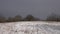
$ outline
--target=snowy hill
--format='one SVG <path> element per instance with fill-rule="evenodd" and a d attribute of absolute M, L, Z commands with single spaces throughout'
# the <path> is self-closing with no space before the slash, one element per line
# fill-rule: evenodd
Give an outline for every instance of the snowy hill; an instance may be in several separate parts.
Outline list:
<path fill-rule="evenodd" d="M 6 23 L 0 23 L 0 34 L 60 34 L 60 22 L 44 22 L 40 21 L 36 21 L 34 22 L 18 22 Z"/>

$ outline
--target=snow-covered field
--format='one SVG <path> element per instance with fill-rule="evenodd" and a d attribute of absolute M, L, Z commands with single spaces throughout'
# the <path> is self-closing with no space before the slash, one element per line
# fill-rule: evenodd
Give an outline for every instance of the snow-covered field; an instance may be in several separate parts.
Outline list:
<path fill-rule="evenodd" d="M 6 23 L 0 23 L 0 34 L 60 34 L 60 22 L 44 22 L 40 21 L 36 21 L 34 22 L 18 22 Z"/>

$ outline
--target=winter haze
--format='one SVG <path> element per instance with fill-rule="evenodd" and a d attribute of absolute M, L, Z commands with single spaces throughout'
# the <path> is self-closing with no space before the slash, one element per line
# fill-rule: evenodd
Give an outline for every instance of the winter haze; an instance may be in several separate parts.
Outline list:
<path fill-rule="evenodd" d="M 14 16 L 18 14 L 22 15 L 23 17 L 29 14 L 31 14 L 36 17 L 43 19 L 44 19 L 49 15 L 52 13 L 54 13 L 59 14 L 60 12 L 60 0 L 0 0 L 0 15 L 6 16 L 6 17 L 10 16 Z"/>

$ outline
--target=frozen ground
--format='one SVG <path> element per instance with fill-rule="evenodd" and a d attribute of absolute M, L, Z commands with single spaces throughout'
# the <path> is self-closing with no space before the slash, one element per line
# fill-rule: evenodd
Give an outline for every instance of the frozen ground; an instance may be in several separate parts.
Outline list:
<path fill-rule="evenodd" d="M 18 22 L 6 23 L 0 23 L 0 34 L 60 34 L 60 22 L 44 22 L 40 21 L 36 21 L 34 22 Z"/>

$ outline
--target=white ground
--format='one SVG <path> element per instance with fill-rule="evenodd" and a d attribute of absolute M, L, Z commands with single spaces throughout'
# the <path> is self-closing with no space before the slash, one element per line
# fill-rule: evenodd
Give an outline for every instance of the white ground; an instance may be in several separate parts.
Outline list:
<path fill-rule="evenodd" d="M 60 34 L 60 22 L 44 22 L 40 21 L 36 21 L 34 22 L 18 22 L 6 23 L 0 23 L 0 34 Z"/>

